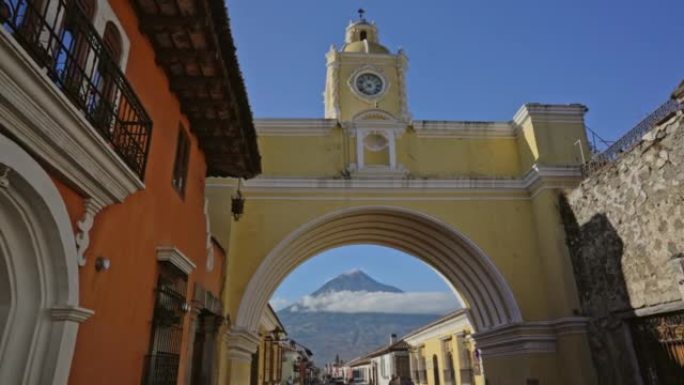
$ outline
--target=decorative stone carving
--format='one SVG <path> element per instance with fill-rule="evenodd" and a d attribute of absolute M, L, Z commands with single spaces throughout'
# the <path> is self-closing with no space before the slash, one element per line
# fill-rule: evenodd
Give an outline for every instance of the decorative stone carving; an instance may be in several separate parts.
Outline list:
<path fill-rule="evenodd" d="M 9 173 L 11 172 L 11 168 L 6 165 L 0 163 L 0 188 L 8 188 L 10 183 L 9 180 Z"/>
<path fill-rule="evenodd" d="M 75 237 L 77 249 L 78 266 L 85 266 L 86 262 L 85 254 L 89 246 L 90 242 L 89 233 L 94 223 L 95 217 L 102 207 L 101 205 L 96 203 L 94 199 L 85 199 L 85 211 L 82 218 L 77 222 L 78 232 Z"/>

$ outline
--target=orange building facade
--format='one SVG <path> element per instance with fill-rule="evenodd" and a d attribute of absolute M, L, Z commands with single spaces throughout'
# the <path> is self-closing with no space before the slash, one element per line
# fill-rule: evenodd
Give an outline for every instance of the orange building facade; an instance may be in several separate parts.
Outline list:
<path fill-rule="evenodd" d="M 0 0 L 0 129 L 0 384 L 215 384 L 218 378 L 215 354 L 227 324 L 220 301 L 227 255 L 210 233 L 204 190 L 206 176 L 252 177 L 261 171 L 252 119 L 232 43 L 226 11 L 221 0 L 168 2 L 139 0 Z"/>

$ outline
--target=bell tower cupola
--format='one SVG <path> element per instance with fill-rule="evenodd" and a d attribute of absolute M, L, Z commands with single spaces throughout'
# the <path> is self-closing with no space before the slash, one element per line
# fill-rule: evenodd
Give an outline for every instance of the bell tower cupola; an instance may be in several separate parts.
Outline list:
<path fill-rule="evenodd" d="M 363 16 L 364 11 L 359 9 L 360 19 L 354 22 L 350 22 L 346 29 L 345 40 L 345 44 L 342 51 L 347 52 L 377 53 L 388 54 L 389 50 L 380 44 L 377 29 L 374 23 L 369 23 Z"/>
<path fill-rule="evenodd" d="M 350 22 L 346 28 L 344 44 L 339 51 L 333 44 L 326 56 L 327 68 L 326 86 L 324 94 L 325 118 L 336 119 L 343 122 L 353 120 L 358 116 L 370 110 L 378 110 L 404 122 L 410 121 L 407 105 L 405 81 L 405 74 L 408 60 L 401 49 L 394 53 L 380 43 L 378 28 L 374 22 L 366 20 L 364 11 L 360 8 L 358 20 Z"/>

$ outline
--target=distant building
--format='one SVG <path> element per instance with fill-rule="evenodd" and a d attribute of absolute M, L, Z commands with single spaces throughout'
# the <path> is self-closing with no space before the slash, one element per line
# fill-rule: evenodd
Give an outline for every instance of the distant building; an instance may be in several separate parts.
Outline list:
<path fill-rule="evenodd" d="M 252 360 L 252 368 L 251 385 L 277 385 L 281 383 L 283 371 L 283 356 L 286 334 L 285 330 L 283 325 L 270 305 L 269 305 L 263 315 L 261 321 L 260 333 L 261 339 L 259 347 Z"/>
<path fill-rule="evenodd" d="M 465 309 L 462 309 L 451 313 L 433 322 L 406 335 L 403 339 L 410 347 L 411 378 L 416 385 L 485 385 L 479 354 L 475 347 L 471 334 L 473 330 Z"/>
<path fill-rule="evenodd" d="M 349 364 L 354 382 L 361 384 L 385 385 L 404 384 L 410 383 L 409 345 L 403 340 L 396 341 L 396 335 L 392 334 L 389 344 L 366 355 L 352 360 Z"/>
<path fill-rule="evenodd" d="M 371 376 L 371 359 L 364 356 L 363 357 L 359 357 L 349 362 L 348 364 L 352 372 L 352 384 L 369 384 Z"/>

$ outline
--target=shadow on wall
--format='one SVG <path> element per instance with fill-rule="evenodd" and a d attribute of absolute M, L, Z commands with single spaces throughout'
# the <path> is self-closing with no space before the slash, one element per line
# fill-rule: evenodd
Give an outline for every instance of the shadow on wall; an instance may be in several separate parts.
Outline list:
<path fill-rule="evenodd" d="M 583 313 L 590 318 L 588 326 L 588 335 L 593 360 L 598 376 L 598 383 L 605 385 L 640 385 L 639 372 L 635 364 L 633 345 L 629 336 L 629 329 L 621 314 L 631 310 L 628 292 L 622 268 L 622 261 L 624 246 L 623 241 L 605 214 L 596 214 L 587 222 L 580 226 L 565 196 L 561 196 L 559 206 L 566 233 L 566 240 L 570 253 L 581 305 Z"/>

